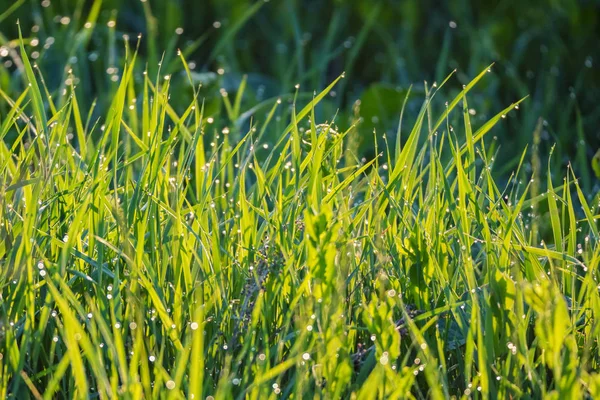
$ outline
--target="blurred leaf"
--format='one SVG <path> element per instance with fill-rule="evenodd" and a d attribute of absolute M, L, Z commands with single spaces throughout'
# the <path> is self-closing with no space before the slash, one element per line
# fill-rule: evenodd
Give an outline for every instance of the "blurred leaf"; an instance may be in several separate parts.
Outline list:
<path fill-rule="evenodd" d="M 600 178 L 600 148 L 595 154 L 593 158 L 592 159 L 592 167 L 596 176 L 596 177 Z"/>

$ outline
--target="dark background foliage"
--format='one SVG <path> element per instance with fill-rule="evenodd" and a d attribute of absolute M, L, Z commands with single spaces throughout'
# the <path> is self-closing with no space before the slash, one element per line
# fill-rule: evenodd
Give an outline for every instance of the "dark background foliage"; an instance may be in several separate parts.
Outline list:
<path fill-rule="evenodd" d="M 556 142 L 553 164 L 564 166 L 570 159 L 589 190 L 597 180 L 589 168 L 590 160 L 600 145 L 600 2 L 587 0 L 515 1 L 462 1 L 442 2 L 430 0 L 376 1 L 273 0 L 266 2 L 235 0 L 191 0 L 103 1 L 95 28 L 89 38 L 78 37 L 95 2 L 70 0 L 0 0 L 0 45 L 7 49 L 15 46 L 18 35 L 15 20 L 20 19 L 29 50 L 38 53 L 37 61 L 51 91 L 59 91 L 70 67 L 80 79 L 78 87 L 87 100 L 87 108 L 97 98 L 100 111 L 117 86 L 111 79 L 123 69 L 123 35 L 128 35 L 130 46 L 135 47 L 136 34 L 143 33 L 140 52 L 147 63 L 149 74 L 155 74 L 164 55 L 160 73 L 181 75 L 176 53 L 178 48 L 182 50 L 196 71 L 195 78 L 205 86 L 204 94 L 215 113 L 220 112 L 219 88 L 234 92 L 243 75 L 247 74 L 251 97 L 247 98 L 247 109 L 260 101 L 292 91 L 297 82 L 307 94 L 319 90 L 345 70 L 347 77 L 320 111 L 325 120 L 337 113 L 336 123 L 348 126 L 356 99 L 361 101 L 361 135 L 371 138 L 373 129 L 393 135 L 396 131 L 399 111 L 409 86 L 414 83 L 409 110 L 417 109 L 424 98 L 424 83 L 440 82 L 456 68 L 456 76 L 448 84 L 446 95 L 450 96 L 493 61 L 492 73 L 469 100 L 480 123 L 521 97 L 530 96 L 518 113 L 510 115 L 495 134 L 504 150 L 499 173 L 509 172 L 518 160 L 522 149 L 532 143 L 532 135 L 539 120 L 544 120 L 540 150 L 545 155 Z M 9 53 L 0 64 L 0 88 L 10 95 L 20 91 L 19 71 Z M 182 75 L 172 86 L 177 93 L 192 93 Z M 5 112 L 7 104 L 0 106 L 0 115 Z M 117 21 L 114 27 L 106 25 L 111 20 Z M 223 68 L 224 75 L 213 74 Z"/>

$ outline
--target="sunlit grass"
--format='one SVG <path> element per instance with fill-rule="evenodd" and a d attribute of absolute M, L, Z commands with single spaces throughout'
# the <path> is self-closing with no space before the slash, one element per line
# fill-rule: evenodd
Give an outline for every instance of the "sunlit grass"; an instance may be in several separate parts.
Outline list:
<path fill-rule="evenodd" d="M 135 49 L 129 49 L 108 107 L 97 121 L 81 109 L 73 75 L 60 98 L 51 97 L 20 41 L 26 89 L 18 97 L 2 94 L 9 111 L 0 121 L 0 397 L 251 398 L 285 397 L 364 398 L 531 397 L 579 398 L 600 396 L 599 353 L 598 220 L 599 197 L 588 200 L 570 169 L 560 184 L 541 166 L 529 176 L 522 168 L 526 151 L 504 187 L 493 178 L 497 145 L 487 134 L 523 101 L 511 104 L 484 123 L 472 123 L 467 101 L 470 91 L 491 73 L 486 68 L 444 105 L 435 96 L 453 83 L 452 75 L 435 87 L 425 86 L 423 104 L 411 127 L 401 123 L 395 144 L 375 132 L 376 157 L 363 161 L 352 149 L 356 125 L 342 132 L 331 114 L 328 122 L 316 120 L 315 112 L 323 98 L 348 78 L 341 76 L 314 97 L 297 91 L 289 98 L 268 100 L 258 108 L 244 103 L 245 78 L 234 95 L 222 95 L 224 115 L 205 113 L 202 88 L 192 90 L 182 111 L 170 104 L 185 94 L 170 91 L 171 75 L 160 70 L 151 75 L 137 66 Z M 176 67 L 194 87 L 193 75 L 181 52 Z M 554 241 L 544 244 L 541 232 L 548 232 Z M 361 124 L 359 107 L 355 108 L 355 124 Z M 547 220 L 537 209 L 549 209 Z"/>

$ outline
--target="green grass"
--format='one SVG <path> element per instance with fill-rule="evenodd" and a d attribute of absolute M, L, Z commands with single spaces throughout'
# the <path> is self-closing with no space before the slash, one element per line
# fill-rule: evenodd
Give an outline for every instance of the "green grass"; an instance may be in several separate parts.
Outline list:
<path fill-rule="evenodd" d="M 407 88 L 415 82 L 441 82 L 448 73 L 457 68 L 457 84 L 440 94 L 439 107 L 456 96 L 458 88 L 495 60 L 494 74 L 480 84 L 470 99 L 475 123 L 483 123 L 501 108 L 518 98 L 530 95 L 521 112 L 510 116 L 495 132 L 504 147 L 521 149 L 530 144 L 539 118 L 544 120 L 539 147 L 544 166 L 551 146 L 555 145 L 552 169 L 563 168 L 570 159 L 587 193 L 600 188 L 588 163 L 600 146 L 600 74 L 595 73 L 600 57 L 596 39 L 600 30 L 600 14 L 597 2 L 586 0 L 555 0 L 547 2 L 464 0 L 440 5 L 436 0 L 379 1 L 367 0 L 341 1 L 307 0 L 144 0 L 0 0 L 0 87 L 14 98 L 22 91 L 18 58 L 14 59 L 18 36 L 15 21 L 21 19 L 26 47 L 44 73 L 51 94 L 63 91 L 69 68 L 78 78 L 76 89 L 81 109 L 87 112 L 94 101 L 97 107 L 94 118 L 99 117 L 110 103 L 122 68 L 123 34 L 133 39 L 141 32 L 143 36 L 138 63 L 147 67 L 154 78 L 159 60 L 163 59 L 163 74 L 178 75 L 177 48 L 188 58 L 196 84 L 203 83 L 206 110 L 215 115 L 215 108 L 221 106 L 219 88 L 234 92 L 244 75 L 248 75 L 246 99 L 256 104 L 288 92 L 297 82 L 310 93 L 325 86 L 344 70 L 352 79 L 336 87 L 335 94 L 322 101 L 316 117 L 325 121 L 339 109 L 338 127 L 346 130 L 352 117 L 352 104 L 359 99 L 364 106 L 361 112 L 366 139 L 358 141 L 356 148 L 373 153 L 372 128 L 393 138 L 397 125 L 397 113 Z M 511 151 L 501 151 L 497 174 L 509 175 L 519 161 Z M 191 92 L 185 79 L 171 82 L 173 90 Z M 420 95 L 409 102 L 407 116 L 418 113 Z M 172 99 L 173 107 L 186 107 L 179 97 Z M 7 106 L 0 103 L 0 115 L 9 111 Z M 220 69 L 227 71 L 223 76 L 215 73 Z M 527 161 L 523 167 L 530 172 Z"/>
<path fill-rule="evenodd" d="M 15 95 L 1 92 L 6 112 L 0 120 L 0 398 L 16 398 L 296 398 L 595 398 L 600 396 L 599 241 L 600 196 L 584 193 L 571 169 L 561 172 L 541 166 L 538 135 L 531 152 L 523 152 L 509 179 L 497 180 L 495 161 L 501 152 L 492 132 L 529 99 L 503 105 L 488 121 L 472 120 L 470 104 L 475 89 L 494 75 L 494 67 L 483 69 L 452 96 L 444 94 L 459 86 L 453 73 L 438 84 L 407 92 L 403 103 L 421 102 L 417 113 L 403 107 L 395 141 L 376 131 L 371 139 L 377 157 L 363 160 L 357 149 L 365 104 L 355 105 L 349 129 L 339 129 L 335 112 L 326 115 L 325 99 L 353 76 L 339 77 L 318 94 L 304 93 L 302 85 L 292 95 L 259 103 L 247 100 L 246 81 L 220 99 L 224 113 L 207 109 L 202 88 L 182 92 L 169 87 L 177 79 L 196 82 L 182 53 L 173 63 L 176 74 L 146 73 L 130 47 L 106 106 L 91 113 L 75 88 L 76 76 L 68 71 L 64 91 L 50 93 L 20 40 L 25 89 Z"/>
<path fill-rule="evenodd" d="M 468 395 L 494 397 L 599 395 L 600 376 L 591 372 L 598 368 L 598 263 L 597 198 L 588 206 L 581 191 L 576 192 L 586 216 L 577 217 L 570 189 L 578 184 L 569 173 L 563 186 L 531 197 L 532 182 L 522 181 L 518 171 L 507 188 L 498 188 L 491 174 L 494 153 L 483 137 L 516 103 L 479 127 L 471 126 L 466 94 L 488 71 L 483 71 L 435 118 L 428 111 L 438 89 L 429 93 L 412 129 L 391 153 L 386 146 L 380 156 L 362 165 L 344 151 L 350 131 L 337 132 L 332 124 L 315 124 L 314 108 L 333 84 L 302 109 L 274 102 L 270 113 L 256 118 L 248 132 L 212 128 L 197 97 L 180 116 L 169 107 L 169 80 L 143 75 L 143 85 L 133 85 L 134 56 L 127 63 L 109 111 L 100 123 L 84 120 L 70 87 L 64 105 L 46 115 L 43 104 L 49 103 L 26 56 L 22 51 L 29 89 L 12 103 L 11 113 L 2 123 L 1 137 L 14 128 L 21 137 L 11 146 L 1 143 L 2 299 L 2 397 L 65 396 L 184 397 L 351 396 L 442 397 Z M 534 210 L 541 202 L 548 205 L 555 245 L 540 244 L 532 231 L 542 222 Z M 243 88 L 232 103 L 223 97 L 234 122 L 239 114 Z M 449 114 L 462 112 L 463 126 L 449 126 Z M 270 147 L 262 138 L 270 130 L 281 139 Z"/>

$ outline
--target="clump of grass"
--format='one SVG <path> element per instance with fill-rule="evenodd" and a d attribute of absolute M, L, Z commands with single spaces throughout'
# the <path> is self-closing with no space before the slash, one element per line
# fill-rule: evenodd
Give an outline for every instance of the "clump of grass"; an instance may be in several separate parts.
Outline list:
<path fill-rule="evenodd" d="M 276 100 L 265 115 L 256 112 L 247 130 L 241 122 L 245 80 L 233 100 L 223 96 L 227 117 L 206 115 L 197 90 L 182 113 L 170 106 L 170 80 L 158 71 L 155 79 L 137 68 L 135 51 L 131 51 L 107 113 L 97 121 L 86 117 L 71 83 L 59 108 L 22 50 L 27 87 L 17 99 L 5 98 L 11 109 L 0 125 L 0 369 L 0 397 L 101 397 L 248 398 L 287 397 L 363 398 L 532 397 L 580 398 L 600 396 L 598 344 L 600 301 L 598 283 L 598 195 L 589 203 L 570 170 L 559 188 L 547 175 L 547 190 L 531 196 L 531 185 L 519 166 L 505 187 L 499 187 L 492 173 L 496 150 L 485 135 L 521 102 L 514 103 L 480 126 L 472 126 L 466 96 L 489 72 L 480 72 L 436 117 L 434 101 L 451 77 L 429 90 L 414 125 L 389 147 L 386 138 L 373 159 L 354 162 L 344 146 L 348 132 L 315 120 L 315 108 L 342 76 L 301 108 L 297 94 L 287 106 Z M 542 242 L 537 229 L 540 204 L 549 209 L 552 244 Z M 183 55 L 180 68 L 192 80 Z M 4 140 L 10 131 L 18 136 L 11 144 Z"/>

